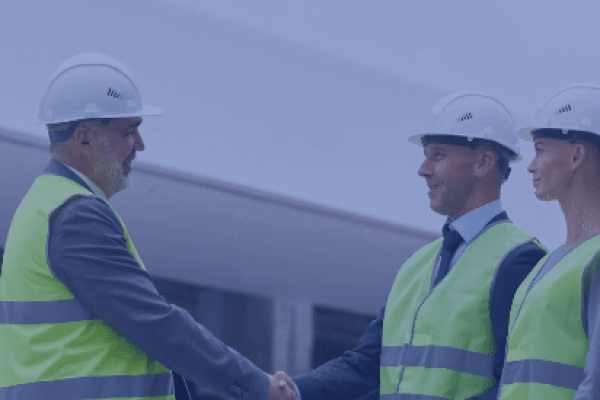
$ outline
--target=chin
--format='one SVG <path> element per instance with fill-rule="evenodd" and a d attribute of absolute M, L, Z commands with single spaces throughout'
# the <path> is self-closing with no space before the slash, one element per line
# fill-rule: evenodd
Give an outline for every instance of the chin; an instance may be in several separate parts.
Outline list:
<path fill-rule="evenodd" d="M 113 195 L 118 193 L 128 188 L 130 183 L 128 178 L 124 176 L 121 176 L 119 180 L 114 182 L 113 193 Z"/>
<path fill-rule="evenodd" d="M 438 208 L 439 208 L 439 204 L 437 204 L 433 201 L 430 201 L 430 209 L 435 212 L 437 212 Z"/>
<path fill-rule="evenodd" d="M 128 177 L 124 176 L 123 176 L 120 181 L 118 192 L 126 189 L 130 186 L 130 180 Z"/>
<path fill-rule="evenodd" d="M 437 204 L 432 204 L 431 202 L 430 206 L 431 210 L 438 214 L 445 216 L 449 215 L 448 214 L 444 208 L 441 205 Z"/>
<path fill-rule="evenodd" d="M 536 191 L 535 196 L 536 194 L 536 198 L 541 201 L 551 201 L 556 200 L 556 197 L 554 196 L 550 193 L 546 192 L 542 192 Z"/>

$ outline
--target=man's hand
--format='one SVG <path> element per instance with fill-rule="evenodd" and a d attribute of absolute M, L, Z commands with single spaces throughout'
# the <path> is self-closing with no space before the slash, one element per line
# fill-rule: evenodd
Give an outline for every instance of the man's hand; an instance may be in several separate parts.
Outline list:
<path fill-rule="evenodd" d="M 294 385 L 291 379 L 284 372 L 280 371 L 270 378 L 269 386 L 266 400 L 297 400 Z"/>

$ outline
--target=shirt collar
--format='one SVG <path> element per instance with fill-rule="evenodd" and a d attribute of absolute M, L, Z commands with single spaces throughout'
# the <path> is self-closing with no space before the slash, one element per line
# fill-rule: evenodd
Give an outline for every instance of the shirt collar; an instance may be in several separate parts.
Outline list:
<path fill-rule="evenodd" d="M 498 199 L 476 209 L 462 216 L 451 223 L 450 222 L 450 227 L 458 232 L 466 243 L 470 243 L 485 226 L 497 215 L 503 211 L 500 199 Z"/>
<path fill-rule="evenodd" d="M 101 189 L 92 181 L 86 176 L 77 170 L 66 164 L 61 162 L 64 165 L 72 171 L 82 179 L 92 190 L 94 194 L 100 197 L 105 201 L 108 202 L 108 199 L 105 194 L 103 190 Z M 56 160 L 59 162 L 61 161 Z"/>

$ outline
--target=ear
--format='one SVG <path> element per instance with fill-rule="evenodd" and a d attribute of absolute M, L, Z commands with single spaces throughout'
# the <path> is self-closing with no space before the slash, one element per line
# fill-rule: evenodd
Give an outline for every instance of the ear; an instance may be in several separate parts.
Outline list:
<path fill-rule="evenodd" d="M 574 170 L 580 166 L 583 162 L 586 156 L 586 149 L 583 143 L 578 143 L 572 144 L 571 152 L 570 165 L 572 170 Z"/>
<path fill-rule="evenodd" d="M 90 141 L 92 133 L 86 125 L 80 124 L 76 129 L 73 134 L 73 138 L 75 143 L 75 147 L 79 150 L 78 151 L 86 155 L 90 155 L 91 151 Z"/>
<path fill-rule="evenodd" d="M 487 149 L 480 152 L 476 157 L 475 174 L 476 177 L 481 178 L 485 176 L 491 172 L 497 164 L 497 156 L 495 152 L 490 149 Z"/>

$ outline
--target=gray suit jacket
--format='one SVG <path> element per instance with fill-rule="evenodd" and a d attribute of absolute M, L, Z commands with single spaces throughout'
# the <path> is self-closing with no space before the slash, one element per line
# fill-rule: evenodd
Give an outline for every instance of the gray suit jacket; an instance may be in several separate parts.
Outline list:
<path fill-rule="evenodd" d="M 108 205 L 98 197 L 91 196 L 74 200 L 56 213 L 49 227 L 48 244 L 48 263 L 55 278 L 62 282 L 83 305 L 117 332 L 126 337 L 144 352 L 187 379 L 199 385 L 230 399 L 265 400 L 269 382 L 268 376 L 251 362 L 213 336 L 208 330 L 194 320 L 187 311 L 169 303 L 157 292 L 148 273 L 141 268 L 129 249 L 118 218 Z M 53 159 L 43 173 L 66 177 L 91 191 L 79 177 L 61 163 Z"/>

